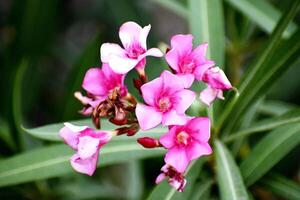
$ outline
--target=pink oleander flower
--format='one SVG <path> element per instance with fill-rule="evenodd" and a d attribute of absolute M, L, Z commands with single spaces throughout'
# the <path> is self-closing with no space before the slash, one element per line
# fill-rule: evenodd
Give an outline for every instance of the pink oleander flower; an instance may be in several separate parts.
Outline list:
<path fill-rule="evenodd" d="M 183 192 L 185 186 L 187 181 L 186 180 L 183 175 L 183 173 L 178 172 L 175 168 L 167 164 L 165 164 L 161 169 L 162 173 L 157 177 L 155 182 L 158 184 L 164 180 L 165 178 L 169 177 L 168 183 L 178 191 L 181 192 Z"/>
<path fill-rule="evenodd" d="M 203 76 L 203 81 L 208 85 L 206 89 L 203 90 L 200 94 L 200 100 L 209 106 L 210 106 L 213 101 L 217 98 L 224 100 L 223 94 L 223 90 L 228 90 L 232 89 L 232 86 L 225 74 L 219 67 L 213 67 L 206 70 Z"/>
<path fill-rule="evenodd" d="M 97 107 L 102 101 L 106 100 L 111 93 L 116 89 L 120 92 L 121 96 L 126 96 L 127 92 L 127 88 L 124 84 L 125 75 L 116 74 L 116 73 L 112 71 L 108 64 L 103 63 L 102 68 L 93 68 L 89 69 L 86 73 L 83 81 L 82 86 L 87 92 L 87 97 L 83 96 L 79 91 L 74 94 L 76 98 L 80 100 L 83 105 L 85 106 L 81 112 L 81 113 L 85 115 L 89 115 L 92 113 L 93 109 Z"/>
<path fill-rule="evenodd" d="M 106 144 L 112 137 L 112 133 L 104 131 L 96 131 L 86 126 L 76 126 L 69 123 L 64 123 L 65 126 L 60 130 L 60 137 L 62 137 L 66 144 L 67 144 L 73 149 L 78 152 L 72 156 L 70 160 L 73 168 L 75 171 L 91 176 L 95 172 L 98 160 L 99 152 L 102 146 Z"/>
<path fill-rule="evenodd" d="M 160 77 L 153 80 L 145 84 L 141 87 L 142 95 L 144 100 L 147 105 L 142 104 L 138 103 L 136 107 L 136 115 L 140 126 L 143 130 L 147 130 L 152 128 L 156 126 L 161 123 L 165 126 L 178 124 L 181 125 L 185 124 L 186 120 L 185 112 L 195 99 L 195 93 L 192 91 L 186 89 L 187 83 L 192 84 L 192 83 L 182 77 L 179 77 L 173 74 L 168 71 L 163 71 Z"/>
<path fill-rule="evenodd" d="M 205 117 L 198 117 L 194 118 L 190 118 L 185 125 L 177 125 L 169 127 L 169 132 L 164 135 L 160 138 L 160 142 L 168 151 L 164 159 L 166 163 L 174 167 L 178 172 L 183 173 L 186 169 L 189 163 L 193 160 L 198 158 L 203 155 L 208 155 L 212 153 L 212 150 L 208 142 L 210 135 L 210 122 L 209 118 Z"/>
<path fill-rule="evenodd" d="M 182 76 L 184 75 L 189 76 L 193 83 L 194 77 L 198 80 L 202 80 L 203 75 L 206 70 L 216 64 L 212 61 L 206 59 L 206 52 L 208 44 L 206 43 L 201 44 L 193 50 L 193 46 L 192 42 L 193 38 L 192 34 L 184 35 L 179 34 L 172 37 L 171 40 L 171 48 L 166 55 L 166 60 L 170 67 L 178 74 Z"/>
<path fill-rule="evenodd" d="M 147 50 L 146 40 L 149 32 L 151 28 L 151 25 L 146 26 L 143 28 L 134 22 L 126 22 L 120 27 L 119 34 L 120 39 L 123 45 L 124 49 L 117 44 L 111 43 L 106 43 L 102 44 L 101 49 L 101 58 L 102 62 L 109 64 L 113 71 L 120 74 L 124 74 L 128 72 L 135 67 L 139 70 L 144 68 L 146 61 L 145 57 L 148 56 L 162 57 L 163 53 L 159 49 L 155 48 L 150 48 L 152 49 Z"/>

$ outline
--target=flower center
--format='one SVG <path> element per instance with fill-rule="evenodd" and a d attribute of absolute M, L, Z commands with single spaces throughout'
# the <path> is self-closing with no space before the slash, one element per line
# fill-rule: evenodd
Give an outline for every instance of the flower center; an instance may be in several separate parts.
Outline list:
<path fill-rule="evenodd" d="M 189 134 L 184 131 L 183 131 L 179 133 L 178 133 L 176 137 L 178 143 L 180 144 L 187 145 L 189 141 L 190 137 Z"/>
<path fill-rule="evenodd" d="M 158 106 L 160 111 L 165 112 L 169 110 L 171 106 L 171 103 L 169 98 L 167 97 L 163 97 L 161 98 L 160 98 L 158 102 Z"/>
<path fill-rule="evenodd" d="M 142 54 L 145 53 L 145 49 L 144 49 L 139 45 L 134 45 L 130 46 L 127 50 L 127 55 L 129 58 L 136 59 Z"/>
<path fill-rule="evenodd" d="M 184 59 L 181 64 L 180 66 L 181 72 L 186 74 L 189 73 L 193 73 L 195 68 L 195 64 L 192 59 Z"/>

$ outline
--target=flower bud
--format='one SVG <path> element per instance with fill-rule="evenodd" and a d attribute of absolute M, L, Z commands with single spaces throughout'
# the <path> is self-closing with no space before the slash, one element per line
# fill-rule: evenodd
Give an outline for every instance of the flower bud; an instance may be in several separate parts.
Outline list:
<path fill-rule="evenodd" d="M 141 144 L 143 147 L 148 148 L 154 148 L 159 147 L 161 146 L 158 140 L 153 138 L 147 137 L 141 137 L 143 138 L 138 138 L 137 141 L 140 145 Z"/>

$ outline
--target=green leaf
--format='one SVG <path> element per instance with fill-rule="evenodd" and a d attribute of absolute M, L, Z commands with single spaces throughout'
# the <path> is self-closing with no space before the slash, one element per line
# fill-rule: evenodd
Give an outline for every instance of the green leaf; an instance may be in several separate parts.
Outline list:
<path fill-rule="evenodd" d="M 71 167 L 69 159 L 75 152 L 66 145 L 61 144 L 59 145 L 53 145 L 49 147 L 44 147 L 28 152 L 0 161 L 0 187 L 6 186 L 43 179 L 61 176 L 65 174 L 73 172 L 74 173 Z M 162 155 L 165 151 L 159 148 L 151 150 L 143 148 L 133 140 L 129 140 L 122 142 L 111 142 L 104 146 L 100 153 L 100 158 L 97 165 L 104 166 L 111 164 L 126 162 L 132 160 L 148 158 Z"/>
<path fill-rule="evenodd" d="M 192 187 L 198 176 L 200 172 L 205 159 L 202 158 L 198 160 L 193 162 L 192 162 L 188 168 L 185 173 L 185 176 L 188 182 L 187 183 L 184 192 L 181 193 L 176 191 L 173 187 L 170 186 L 166 180 L 165 180 L 155 187 L 147 199 L 150 200 L 155 200 L 159 199 L 160 200 L 183 199 L 187 199 L 191 191 Z"/>
<path fill-rule="evenodd" d="M 224 138 L 223 142 L 230 142 L 237 139 L 241 137 L 247 136 L 254 133 L 266 131 L 271 130 L 280 126 L 288 124 L 296 123 L 300 122 L 300 109 L 296 109 L 296 110 L 291 111 L 281 116 L 274 118 L 262 120 L 254 124 L 248 128 L 246 129 L 244 129 L 232 134 L 229 136 Z"/>
<path fill-rule="evenodd" d="M 11 149 L 15 150 L 16 146 L 15 147 L 15 142 L 13 140 L 9 126 L 8 122 L 5 120 L 1 118 L 0 119 L 0 137 Z"/>
<path fill-rule="evenodd" d="M 215 155 L 216 159 L 217 175 L 218 184 L 220 189 L 220 193 L 221 199 L 226 200 L 230 199 L 231 200 L 244 200 L 249 199 L 247 192 L 238 167 L 237 166 L 232 156 L 224 144 L 223 145 L 220 141 L 216 140 L 215 143 Z"/>
<path fill-rule="evenodd" d="M 184 18 L 187 18 L 188 14 L 188 12 L 186 8 L 178 2 L 175 0 L 150 0 L 162 6 L 163 7 L 172 11 L 176 14 Z"/>
<path fill-rule="evenodd" d="M 32 136 L 43 140 L 56 141 L 62 141 L 62 140 L 59 135 L 59 130 L 64 126 L 63 123 L 56 123 L 35 128 L 29 129 L 23 127 L 24 131 L 31 135 Z M 158 127 L 148 131 L 143 131 L 141 130 L 136 134 L 134 136 L 128 137 L 124 135 L 116 137 L 113 139 L 114 141 L 121 140 L 130 140 L 138 138 L 143 136 L 154 137 L 158 137 L 162 134 L 167 132 L 167 129 L 162 127 Z M 70 121 L 72 124 L 80 126 L 88 126 L 92 127 L 94 126 L 92 123 L 91 119 L 82 119 L 84 120 L 80 120 Z M 118 127 L 114 125 L 109 122 L 107 119 L 101 121 L 101 129 L 104 130 L 113 130 Z"/>
<path fill-rule="evenodd" d="M 239 88 L 240 94 L 239 98 L 234 102 L 234 106 L 229 107 L 225 109 L 224 113 L 227 116 L 222 116 L 222 118 L 227 118 L 218 126 L 226 125 L 225 134 L 228 134 L 236 125 L 238 121 L 242 119 L 242 114 L 247 110 L 254 101 L 256 99 L 260 97 L 266 93 L 271 87 L 275 81 L 279 79 L 286 70 L 294 63 L 298 60 L 300 51 L 300 44 L 294 42 L 300 40 L 300 35 L 298 30 L 287 42 L 281 43 L 280 37 L 282 33 L 288 24 L 293 18 L 297 12 L 297 11 L 300 6 L 300 0 L 294 0 L 291 4 L 279 22 L 267 45 L 262 53 L 258 58 L 254 64 L 254 65 L 249 68 L 248 73 L 245 74 L 242 83 Z"/>
<path fill-rule="evenodd" d="M 279 161 L 291 151 L 300 141 L 300 136 L 299 138 L 300 131 L 300 127 L 299 123 L 294 125 L 286 125 L 274 130 L 257 143 L 253 149 L 247 157 L 243 161 L 240 166 L 241 171 L 247 186 L 251 185 L 260 178 L 267 172 Z"/>
<path fill-rule="evenodd" d="M 189 198 L 191 200 L 203 200 L 208 199 L 208 196 L 210 192 L 212 184 L 213 184 L 213 180 L 204 180 L 201 182 L 194 185 L 193 190 Z"/>
<path fill-rule="evenodd" d="M 237 9 L 245 15 L 260 27 L 260 28 L 268 33 L 272 33 L 281 16 L 282 15 L 280 11 L 275 8 L 272 4 L 265 0 L 226 0 L 229 4 Z M 290 36 L 295 32 L 297 28 L 296 24 L 292 23 L 286 29 L 283 33 L 282 37 L 286 38 Z"/>
<path fill-rule="evenodd" d="M 215 61 L 217 65 L 224 66 L 225 46 L 224 20 L 223 14 L 222 0 L 189 0 L 189 24 L 191 33 L 194 35 L 194 44 L 198 45 L 199 44 L 204 42 L 208 42 L 208 46 L 207 57 Z"/>
<path fill-rule="evenodd" d="M 297 107 L 297 106 L 286 102 L 273 100 L 267 100 L 259 107 L 258 112 L 259 112 L 266 115 L 276 116 L 281 115 L 293 109 L 296 109 Z"/>
<path fill-rule="evenodd" d="M 299 200 L 300 198 L 300 184 L 286 178 L 278 174 L 274 174 L 270 176 L 269 176 L 261 181 L 262 186 L 264 187 L 273 193 L 278 195 L 286 199 L 293 200 Z"/>

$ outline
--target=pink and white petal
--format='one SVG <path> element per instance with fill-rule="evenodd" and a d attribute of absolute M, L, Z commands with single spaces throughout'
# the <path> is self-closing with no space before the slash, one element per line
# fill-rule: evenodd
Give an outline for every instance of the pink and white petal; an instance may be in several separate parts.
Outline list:
<path fill-rule="evenodd" d="M 193 39 L 193 36 L 190 34 L 185 35 L 179 34 L 174 36 L 171 39 L 171 45 L 172 49 L 176 49 L 180 56 L 181 57 L 183 56 L 191 53 L 193 45 L 192 43 Z"/>
<path fill-rule="evenodd" d="M 155 108 L 141 104 L 138 103 L 136 107 L 136 115 L 140 126 L 142 130 L 147 130 L 153 128 L 162 122 L 162 113 L 158 112 Z"/>
<path fill-rule="evenodd" d="M 165 58 L 168 64 L 171 68 L 177 72 L 179 72 L 180 71 L 179 66 L 180 59 L 180 55 L 177 50 L 177 49 L 172 48 L 174 49 L 172 49 L 166 53 L 166 54 Z"/>
<path fill-rule="evenodd" d="M 184 89 L 175 93 L 174 95 L 176 95 L 176 104 L 173 105 L 178 113 L 183 114 L 192 104 L 196 98 L 196 93 L 190 90 Z"/>
<path fill-rule="evenodd" d="M 185 84 L 182 80 L 182 79 L 178 77 L 178 76 L 171 73 L 170 71 L 164 70 L 160 76 L 162 79 L 165 92 L 166 91 L 170 94 L 178 91 L 185 88 Z"/>
<path fill-rule="evenodd" d="M 86 73 L 83 81 L 82 86 L 86 91 L 94 95 L 100 96 L 105 95 L 108 93 L 105 82 L 106 80 L 104 75 L 100 68 L 90 68 Z"/>
<path fill-rule="evenodd" d="M 195 77 L 193 74 L 177 74 L 177 75 L 181 80 L 183 83 L 185 88 L 190 88 L 192 85 L 194 81 Z"/>
<path fill-rule="evenodd" d="M 187 120 L 187 116 L 184 114 L 178 114 L 175 110 L 171 110 L 165 113 L 163 113 L 162 121 L 162 125 L 164 126 L 175 125 L 183 125 L 185 124 Z"/>
<path fill-rule="evenodd" d="M 173 147 L 175 148 L 171 148 L 166 154 L 164 160 L 165 162 L 175 168 L 178 172 L 183 173 L 184 173 L 190 161 L 191 160 L 188 160 L 185 149 L 183 148 L 177 147 Z"/>
<path fill-rule="evenodd" d="M 78 91 L 74 93 L 74 97 L 80 101 L 83 105 L 89 105 L 90 102 L 93 101 L 91 98 L 84 96 L 83 96 L 81 92 Z"/>
<path fill-rule="evenodd" d="M 213 67 L 216 64 L 212 61 L 207 61 L 204 63 L 200 64 L 195 68 L 194 73 L 196 79 L 200 81 L 204 80 L 203 79 L 204 74 L 208 69 Z"/>
<path fill-rule="evenodd" d="M 68 127 L 67 128 L 66 126 L 61 129 L 60 129 L 59 133 L 61 138 L 63 138 L 64 142 L 72 148 L 72 149 L 77 150 L 78 139 L 78 135 L 79 133 L 71 131 Z"/>
<path fill-rule="evenodd" d="M 80 132 L 85 130 L 89 128 L 88 126 L 80 126 L 74 125 L 68 122 L 65 122 L 64 125 L 73 132 L 76 133 L 80 133 Z"/>
<path fill-rule="evenodd" d="M 145 49 L 147 49 L 147 45 L 146 41 L 147 43 L 147 39 L 150 29 L 151 29 L 151 25 L 150 24 L 146 26 L 142 28 L 142 29 L 139 35 L 139 42 L 141 47 Z"/>
<path fill-rule="evenodd" d="M 71 164 L 74 170 L 80 173 L 86 174 L 90 176 L 92 176 L 96 169 L 98 160 L 98 152 L 93 155 L 93 156 L 86 159 L 82 159 L 78 154 L 73 155 L 70 160 L 71 162 Z"/>
<path fill-rule="evenodd" d="M 193 143 L 186 147 L 186 154 L 189 161 L 199 158 L 201 156 L 206 155 L 210 155 L 212 152 L 212 150 L 209 144 L 207 143 L 199 143 L 195 141 Z"/>
<path fill-rule="evenodd" d="M 208 142 L 208 141 L 210 137 L 210 119 L 207 117 L 196 117 L 190 120 L 189 120 L 185 126 L 185 128 L 195 140 L 202 142 Z"/>
<path fill-rule="evenodd" d="M 155 100 L 157 96 L 161 93 L 163 87 L 163 83 L 161 78 L 157 78 L 153 80 L 143 85 L 142 85 L 141 89 L 143 98 L 145 102 L 149 105 L 154 106 L 155 104 Z"/>
<path fill-rule="evenodd" d="M 203 43 L 198 46 L 192 51 L 191 56 L 196 60 L 197 60 L 198 63 L 204 63 L 206 60 L 206 53 L 208 45 L 208 43 L 206 42 L 204 43 Z"/>
<path fill-rule="evenodd" d="M 177 127 L 176 126 L 172 126 L 169 130 L 169 132 L 161 136 L 159 140 L 162 145 L 167 149 L 169 149 L 175 145 L 176 144 L 175 139 L 176 139 L 175 135 L 176 137 L 176 133 Z"/>
<path fill-rule="evenodd" d="M 210 68 L 204 73 L 203 80 L 203 81 L 207 83 L 212 87 L 218 89 L 227 90 L 232 89 L 232 85 L 231 84 L 227 78 L 223 70 L 218 67 L 212 67 L 214 68 Z"/>
<path fill-rule="evenodd" d="M 162 173 L 160 174 L 159 174 L 155 181 L 156 184 L 158 184 L 163 181 L 166 177 L 167 176 L 163 173 Z"/>
<path fill-rule="evenodd" d="M 137 23 L 130 21 L 125 23 L 120 27 L 119 32 L 119 36 L 122 43 L 126 50 L 130 46 L 135 43 L 139 43 L 140 35 L 142 31 L 142 29 Z"/>
<path fill-rule="evenodd" d="M 137 59 L 133 59 L 123 56 L 111 55 L 110 57 L 109 64 L 113 71 L 118 74 L 125 74 L 134 68 L 139 62 Z"/>
<path fill-rule="evenodd" d="M 200 94 L 200 97 L 199 97 L 202 102 L 209 106 L 212 104 L 212 103 L 217 97 L 220 91 L 219 89 L 215 89 L 210 87 L 209 85 L 208 87 L 203 90 Z"/>
<path fill-rule="evenodd" d="M 101 57 L 101 61 L 104 63 L 108 63 L 111 55 L 117 55 L 122 56 L 126 55 L 126 51 L 117 44 L 113 43 L 105 43 L 101 45 L 100 51 Z"/>
<path fill-rule="evenodd" d="M 100 139 L 98 138 L 87 136 L 81 136 L 83 137 L 79 137 L 78 148 L 77 147 L 77 152 L 81 159 L 86 159 L 90 157 L 96 153 L 97 153 L 99 149 Z"/>

